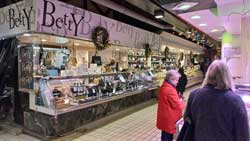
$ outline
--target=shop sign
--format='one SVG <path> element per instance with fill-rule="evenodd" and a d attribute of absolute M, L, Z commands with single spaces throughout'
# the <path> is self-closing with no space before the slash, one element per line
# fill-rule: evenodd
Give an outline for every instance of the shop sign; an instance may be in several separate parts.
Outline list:
<path fill-rule="evenodd" d="M 36 13 L 33 0 L 25 0 L 20 2 L 19 2 L 0 9 L 0 37 L 4 37 L 18 34 L 30 31 L 35 29 L 35 17 Z"/>
<path fill-rule="evenodd" d="M 89 11 L 85 10 L 63 3 L 56 0 L 37 0 L 36 4 L 38 9 L 37 19 L 37 27 L 36 31 L 50 33 L 64 36 L 69 37 L 79 37 L 91 40 L 92 38 L 92 32 L 96 27 L 101 26 L 107 29 L 109 33 L 110 37 L 110 42 L 114 44 L 132 47 L 136 47 L 143 48 L 143 45 L 146 43 L 150 44 L 153 50 L 159 49 L 160 45 L 160 35 L 156 34 L 140 29 L 118 21 L 99 15 Z"/>

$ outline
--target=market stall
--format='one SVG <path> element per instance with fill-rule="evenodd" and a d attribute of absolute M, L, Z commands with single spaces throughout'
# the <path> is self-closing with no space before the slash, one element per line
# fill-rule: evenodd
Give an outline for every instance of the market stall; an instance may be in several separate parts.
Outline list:
<path fill-rule="evenodd" d="M 47 138 L 59 136 L 74 130 L 84 125 L 126 109 L 132 106 L 155 98 L 155 93 L 159 85 L 155 81 L 153 72 L 149 69 L 150 65 L 149 61 L 149 49 L 156 51 L 159 49 L 160 41 L 159 35 L 116 21 L 88 11 L 54 0 L 32 0 L 27 3 L 24 1 L 2 8 L 2 12 L 6 14 L 11 11 L 10 16 L 12 20 L 7 20 L 0 26 L 2 33 L 0 33 L 2 38 L 15 37 L 18 41 L 17 47 L 18 53 L 18 93 L 20 94 L 23 110 L 19 113 L 22 115 L 24 130 Z M 24 18 L 21 24 L 13 21 L 20 16 Z M 138 56 L 145 56 L 143 59 L 135 60 L 131 54 Z M 131 61 L 137 62 L 134 65 Z"/>

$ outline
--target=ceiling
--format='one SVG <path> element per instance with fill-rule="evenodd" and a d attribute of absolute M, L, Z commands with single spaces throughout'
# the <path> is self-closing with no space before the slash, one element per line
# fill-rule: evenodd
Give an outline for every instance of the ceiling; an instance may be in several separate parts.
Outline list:
<path fill-rule="evenodd" d="M 225 29 L 224 28 L 223 24 L 223 20 L 219 17 L 213 14 L 210 10 L 206 9 L 206 10 L 191 12 L 177 15 L 179 16 L 183 19 L 200 29 L 202 31 L 208 34 L 213 38 L 217 40 L 219 40 L 219 38 L 223 33 Z M 200 19 L 192 19 L 192 16 L 200 16 Z M 219 30 L 217 31 L 213 30 L 215 29 Z"/>
<path fill-rule="evenodd" d="M 229 32 L 234 35 L 240 35 L 241 28 L 240 27 L 240 22 L 242 17 L 250 15 L 250 0 L 216 0 L 217 5 L 217 9 L 208 9 L 197 11 L 178 14 L 178 16 L 185 20 L 199 29 L 212 37 L 216 40 L 220 40 L 222 35 L 225 31 Z M 200 18 L 198 19 L 194 19 L 190 18 L 193 16 L 200 16 Z M 212 32 L 213 29 L 217 29 L 217 31 Z M 199 24 L 203 24 L 203 26 L 201 25 Z"/>
<path fill-rule="evenodd" d="M 175 14 L 180 14 L 190 12 L 203 10 L 205 9 L 216 8 L 217 6 L 214 0 L 154 0 L 156 1 L 163 7 L 170 11 L 171 12 Z M 175 6 L 176 7 L 179 3 L 180 4 L 183 3 L 196 3 L 196 5 L 187 10 L 173 10 Z"/>

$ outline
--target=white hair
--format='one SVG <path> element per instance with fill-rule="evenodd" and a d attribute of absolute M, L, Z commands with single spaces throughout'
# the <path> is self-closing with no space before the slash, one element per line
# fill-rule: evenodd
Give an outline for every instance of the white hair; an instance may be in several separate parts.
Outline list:
<path fill-rule="evenodd" d="M 209 67 L 204 80 L 202 84 L 202 87 L 204 87 L 208 84 L 213 85 L 215 88 L 220 89 L 228 89 L 235 90 L 235 87 L 233 82 L 231 73 L 227 65 L 224 61 L 220 60 L 215 60 Z"/>
<path fill-rule="evenodd" d="M 171 81 L 180 77 L 181 76 L 179 72 L 176 70 L 169 70 L 166 75 L 165 81 L 166 80 L 167 81 Z"/>

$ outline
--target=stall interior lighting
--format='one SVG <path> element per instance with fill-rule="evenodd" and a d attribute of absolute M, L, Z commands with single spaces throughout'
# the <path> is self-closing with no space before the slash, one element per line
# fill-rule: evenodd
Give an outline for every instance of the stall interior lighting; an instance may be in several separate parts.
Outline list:
<path fill-rule="evenodd" d="M 43 50 L 49 50 L 58 51 L 63 49 L 60 48 L 51 48 L 43 47 Z M 36 46 L 34 47 L 33 48 L 33 49 L 38 50 L 41 48 L 37 46 Z"/>
<path fill-rule="evenodd" d="M 28 37 L 32 36 L 30 35 L 32 34 L 26 33 L 24 34 L 23 35 L 23 36 Z"/>
<path fill-rule="evenodd" d="M 45 39 L 40 40 L 43 42 L 44 42 L 48 41 Z"/>
<path fill-rule="evenodd" d="M 79 46 L 80 44 L 79 43 L 75 43 L 74 45 Z"/>

